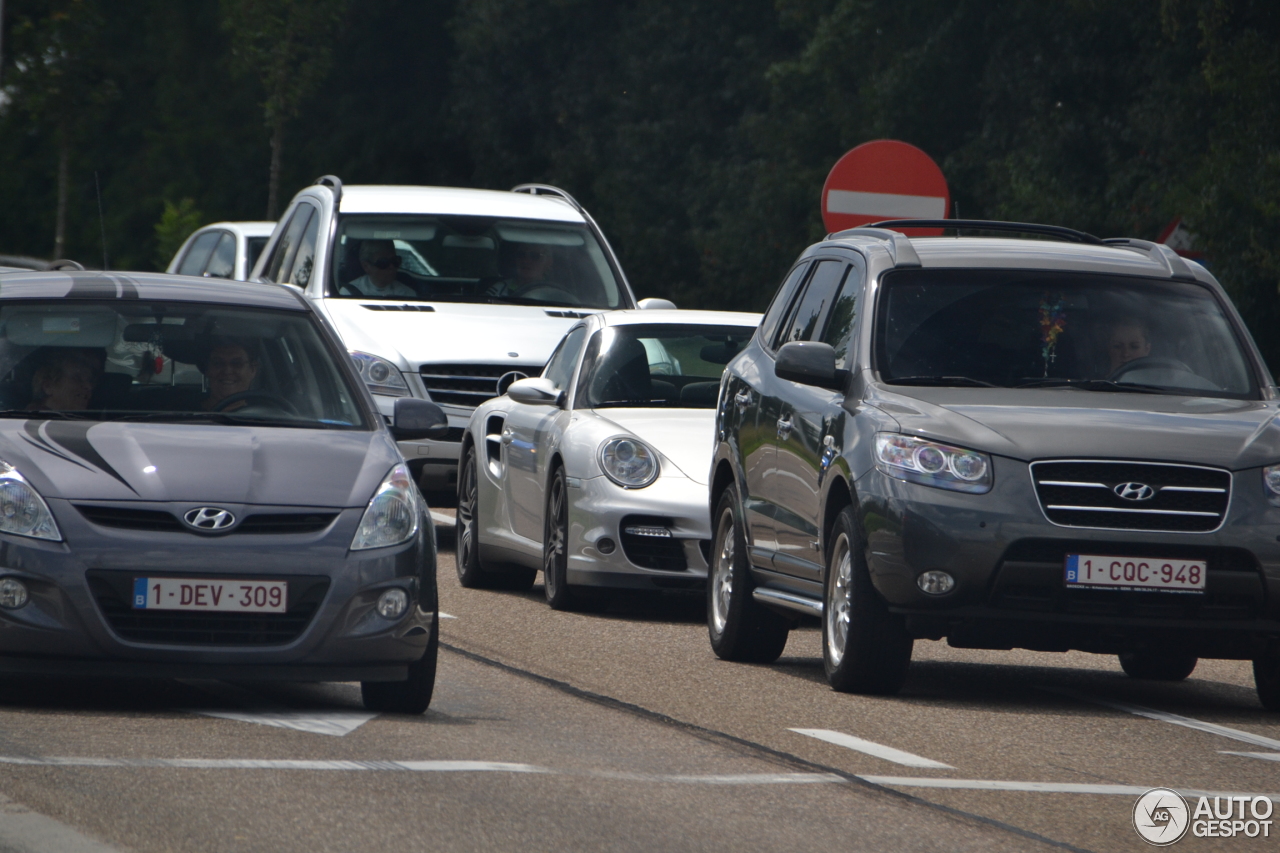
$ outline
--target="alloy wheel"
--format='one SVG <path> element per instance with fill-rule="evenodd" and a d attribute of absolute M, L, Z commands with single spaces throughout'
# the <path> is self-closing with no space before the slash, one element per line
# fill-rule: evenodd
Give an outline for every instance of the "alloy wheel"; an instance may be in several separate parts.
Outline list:
<path fill-rule="evenodd" d="M 715 632 L 723 633 L 728 620 L 731 599 L 733 592 L 733 571 L 735 552 L 735 535 L 734 524 L 731 511 L 726 511 L 721 521 L 722 541 L 713 571 L 712 584 L 712 615 Z"/>
<path fill-rule="evenodd" d="M 838 666 L 844 658 L 849 633 L 852 604 L 852 561 L 848 538 L 842 533 L 834 544 L 832 566 L 834 574 L 828 587 L 824 613 L 827 624 L 827 653 L 832 666 Z"/>

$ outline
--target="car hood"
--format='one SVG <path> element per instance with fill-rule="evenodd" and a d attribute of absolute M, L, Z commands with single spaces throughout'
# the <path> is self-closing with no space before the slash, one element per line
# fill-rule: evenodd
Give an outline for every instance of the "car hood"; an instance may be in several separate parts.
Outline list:
<path fill-rule="evenodd" d="M 707 484 L 713 448 L 713 434 L 716 411 L 711 409 L 682 410 L 646 409 L 619 409 L 594 410 L 598 417 L 619 427 L 619 431 L 630 433 L 653 447 L 690 479 L 701 484 Z"/>
<path fill-rule="evenodd" d="M 82 500 L 199 502 L 320 507 L 353 507 L 366 505 L 374 490 L 400 458 L 390 437 L 382 432 L 268 428 L 195 424 L 170 424 L 12 419 L 0 421 L 0 458 L 14 466 L 44 497 Z"/>
<path fill-rule="evenodd" d="M 1275 423 L 1280 410 L 1276 402 L 1056 389 L 920 388 L 874 386 L 866 401 L 893 416 L 904 431 L 1026 461 L 1047 458 L 1124 458 L 1204 464 L 1238 470 L 1280 462 L 1280 427 Z"/>
<path fill-rule="evenodd" d="M 562 337 L 584 312 L 564 309 L 522 306 L 436 302 L 404 302 L 330 298 L 324 301 L 326 310 L 345 344 L 351 349 L 363 350 L 401 363 L 401 369 L 416 370 L 423 362 L 545 364 Z M 432 310 L 393 310 L 402 305 Z M 548 311 L 571 315 L 553 317 Z"/>

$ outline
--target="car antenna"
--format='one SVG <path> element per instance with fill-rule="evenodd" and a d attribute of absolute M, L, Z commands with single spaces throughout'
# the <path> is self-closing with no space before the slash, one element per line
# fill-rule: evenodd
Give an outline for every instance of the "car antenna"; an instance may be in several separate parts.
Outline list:
<path fill-rule="evenodd" d="M 106 271 L 109 267 L 105 237 L 105 223 L 102 204 L 99 176 L 98 171 L 95 170 L 95 188 L 96 192 L 100 224 L 100 230 L 103 260 L 103 270 Z"/>

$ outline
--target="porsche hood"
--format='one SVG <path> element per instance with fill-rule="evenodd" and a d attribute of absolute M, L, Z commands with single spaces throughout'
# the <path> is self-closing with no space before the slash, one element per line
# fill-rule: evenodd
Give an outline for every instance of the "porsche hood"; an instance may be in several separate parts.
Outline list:
<path fill-rule="evenodd" d="M 597 416 L 618 426 L 620 433 L 630 433 L 653 447 L 690 479 L 701 484 L 707 484 L 712 455 L 714 422 L 716 413 L 714 409 L 674 410 L 636 408 L 632 409 L 596 409 Z"/>

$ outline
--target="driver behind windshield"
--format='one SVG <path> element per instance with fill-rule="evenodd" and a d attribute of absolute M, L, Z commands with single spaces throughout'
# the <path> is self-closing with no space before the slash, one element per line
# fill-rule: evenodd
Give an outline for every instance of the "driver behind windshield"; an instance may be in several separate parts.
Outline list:
<path fill-rule="evenodd" d="M 1151 352 L 1151 345 L 1146 324 L 1141 320 L 1134 318 L 1123 318 L 1111 324 L 1108 342 L 1108 353 L 1110 361 L 1110 376 L 1125 364 L 1131 361 L 1149 356 Z"/>
<path fill-rule="evenodd" d="M 396 251 L 393 241 L 382 239 L 366 239 L 360 243 L 359 258 L 364 274 L 343 286 L 340 291 L 345 296 L 363 296 L 387 298 L 396 297 L 417 298 L 415 290 L 397 279 L 397 273 L 403 261 Z"/>
<path fill-rule="evenodd" d="M 490 289 L 490 295 L 501 296 L 523 296 L 536 287 L 551 284 L 549 278 L 554 267 L 554 257 L 550 246 L 534 243 L 508 241 L 503 244 L 501 250 L 501 266 L 504 280 Z"/>
<path fill-rule="evenodd" d="M 258 372 L 259 360 L 246 343 L 227 339 L 213 341 L 205 364 L 201 366 L 208 383 L 208 393 L 199 406 L 205 411 L 233 411 L 246 405 L 246 400 L 230 400 L 234 396 L 248 392 Z"/>
<path fill-rule="evenodd" d="M 55 348 L 42 353 L 32 379 L 32 402 L 25 408 L 29 411 L 76 411 L 88 409 L 90 399 L 101 376 L 105 354 L 102 350 L 90 350 L 75 348 Z"/>

